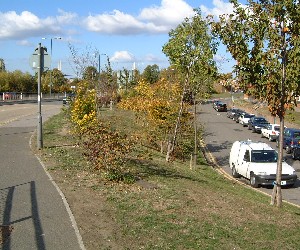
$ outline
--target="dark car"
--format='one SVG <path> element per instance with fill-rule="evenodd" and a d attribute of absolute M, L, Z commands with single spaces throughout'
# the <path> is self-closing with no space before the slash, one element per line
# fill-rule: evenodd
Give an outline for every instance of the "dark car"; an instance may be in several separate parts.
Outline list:
<path fill-rule="evenodd" d="M 221 102 L 220 100 L 214 100 L 212 106 L 213 104 L 213 108 L 216 109 L 217 104 Z"/>
<path fill-rule="evenodd" d="M 218 102 L 217 104 L 216 102 L 215 109 L 217 112 L 227 112 L 227 104 L 226 104 L 222 102 Z"/>
<path fill-rule="evenodd" d="M 287 154 L 288 153 L 292 153 L 293 160 L 294 159 L 299 159 L 300 157 L 299 148 L 300 150 L 300 129 L 290 128 L 286 128 L 284 129 L 283 138 L 283 148 L 285 148 Z M 279 144 L 279 138 L 278 137 L 276 141 L 277 147 Z"/>
<path fill-rule="evenodd" d="M 248 129 L 251 130 L 252 130 L 252 132 L 260 133 L 262 128 L 264 128 L 270 123 L 263 117 L 257 117 L 255 116 L 251 118 L 250 119 L 248 122 Z"/>
<path fill-rule="evenodd" d="M 242 110 L 240 110 L 236 112 L 235 113 L 232 118 L 234 122 L 235 121 L 237 124 L 239 121 L 239 117 L 244 114 L 246 114 L 246 111 Z"/>
<path fill-rule="evenodd" d="M 234 114 L 238 112 L 239 112 L 243 111 L 237 108 L 232 108 L 227 111 L 227 116 L 228 118 L 233 119 Z"/>

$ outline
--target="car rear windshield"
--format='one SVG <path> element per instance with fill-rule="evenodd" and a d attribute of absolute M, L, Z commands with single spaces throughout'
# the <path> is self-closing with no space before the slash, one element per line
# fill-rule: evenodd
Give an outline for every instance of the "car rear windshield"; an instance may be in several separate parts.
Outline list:
<path fill-rule="evenodd" d="M 251 162 L 277 162 L 277 160 L 278 156 L 276 151 L 274 150 L 253 150 L 251 154 Z"/>

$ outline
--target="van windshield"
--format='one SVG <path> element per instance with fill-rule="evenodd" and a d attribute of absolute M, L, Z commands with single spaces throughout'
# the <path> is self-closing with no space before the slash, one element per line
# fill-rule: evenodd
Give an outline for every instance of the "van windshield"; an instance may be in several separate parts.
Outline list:
<path fill-rule="evenodd" d="M 251 162 L 277 162 L 278 156 L 277 152 L 274 150 L 253 150 L 251 154 Z"/>

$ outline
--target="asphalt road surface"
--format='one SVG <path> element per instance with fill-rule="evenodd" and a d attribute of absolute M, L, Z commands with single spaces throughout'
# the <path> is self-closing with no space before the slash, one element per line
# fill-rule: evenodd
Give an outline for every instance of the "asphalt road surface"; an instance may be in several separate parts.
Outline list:
<path fill-rule="evenodd" d="M 37 103 L 1 104 L 0 107 L 0 224 L 1 228 L 8 227 L 13 228 L 10 237 L 6 237 L 2 229 L 2 238 L 6 239 L 1 249 L 9 250 L 22 249 L 36 249 L 40 250 L 51 249 L 67 249 L 71 250 L 84 249 L 84 247 L 73 216 L 63 195 L 44 169 L 42 164 L 39 160 L 33 153 L 30 148 L 29 142 L 32 135 L 36 131 L 38 120 L 38 108 Z M 62 102 L 45 102 L 42 106 L 42 113 L 43 121 L 45 121 L 51 116 L 58 113 L 62 106 Z"/>
<path fill-rule="evenodd" d="M 262 141 L 268 143 L 276 150 L 276 142 L 270 142 L 265 138 L 261 138 L 261 135 L 257 133 L 253 133 L 246 127 L 244 127 L 240 124 L 235 122 L 231 119 L 227 118 L 226 112 L 218 112 L 214 110 L 211 103 L 199 105 L 198 112 L 199 116 L 198 117 L 199 121 L 204 127 L 204 140 L 208 149 L 212 154 L 219 166 L 223 168 L 228 173 L 231 175 L 231 170 L 229 167 L 229 155 L 233 141 L 250 139 L 254 141 Z M 290 188 L 283 188 L 282 191 L 284 200 L 295 204 L 300 205 L 300 161 L 298 160 L 294 161 L 291 157 L 291 155 L 284 155 L 288 163 L 295 168 L 298 176 L 298 179 L 294 187 Z M 272 194 L 272 187 L 260 187 L 259 190 L 268 194 Z M 239 178 L 239 180 L 245 183 L 249 182 L 243 178 Z"/>

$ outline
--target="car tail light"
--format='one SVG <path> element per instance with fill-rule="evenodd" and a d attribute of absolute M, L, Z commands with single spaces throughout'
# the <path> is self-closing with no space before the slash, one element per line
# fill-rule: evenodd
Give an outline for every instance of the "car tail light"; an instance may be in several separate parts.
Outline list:
<path fill-rule="evenodd" d="M 274 131 L 272 131 L 272 134 L 275 135 L 277 133 Z"/>

